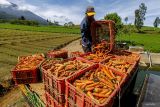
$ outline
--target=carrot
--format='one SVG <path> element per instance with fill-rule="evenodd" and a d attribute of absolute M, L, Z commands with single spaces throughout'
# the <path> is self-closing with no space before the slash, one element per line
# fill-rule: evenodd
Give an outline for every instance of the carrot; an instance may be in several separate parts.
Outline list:
<path fill-rule="evenodd" d="M 130 66 L 130 64 L 126 64 L 125 67 L 126 68 L 128 69 Z"/>
<path fill-rule="evenodd" d="M 86 87 L 94 87 L 99 84 L 99 82 L 95 82 L 95 83 L 89 85 Z"/>
<path fill-rule="evenodd" d="M 109 90 L 105 95 L 105 96 L 109 96 L 112 92 L 112 90 Z"/>
<path fill-rule="evenodd" d="M 86 83 L 75 83 L 76 86 L 81 86 L 85 84 Z"/>
<path fill-rule="evenodd" d="M 87 87 L 86 86 L 85 91 L 90 91 L 94 90 L 94 87 Z"/>
<path fill-rule="evenodd" d="M 90 76 L 90 80 L 92 80 L 94 76 L 94 72 L 92 72 Z"/>
<path fill-rule="evenodd" d="M 87 81 L 83 83 L 87 84 L 91 84 L 95 82 L 94 81 L 86 80 Z"/>
<path fill-rule="evenodd" d="M 81 86 L 81 89 L 83 89 L 88 85 L 86 84 L 85 84 Z"/>
<path fill-rule="evenodd" d="M 109 90 L 104 89 L 99 93 L 102 94 L 106 94 Z"/>
<path fill-rule="evenodd" d="M 96 88 L 95 87 L 94 92 L 98 92 L 97 93 L 102 91 L 102 88 Z"/>
<path fill-rule="evenodd" d="M 108 97 L 108 95 L 106 95 L 98 93 L 93 93 L 92 92 L 93 96 L 104 98 Z"/>
<path fill-rule="evenodd" d="M 94 98 L 91 92 L 89 91 L 88 90 L 87 94 L 90 98 L 94 99 Z"/>
<path fill-rule="evenodd" d="M 111 70 L 108 70 L 110 74 L 111 74 L 114 79 L 115 77 L 115 76 Z"/>
<path fill-rule="evenodd" d="M 113 79 L 113 78 L 107 71 L 103 66 L 102 70 L 106 75 L 108 77 L 111 79 Z"/>
<path fill-rule="evenodd" d="M 75 82 L 79 82 L 82 83 L 82 80 L 75 80 Z"/>
<path fill-rule="evenodd" d="M 104 103 L 107 99 L 108 98 L 102 98 L 104 99 L 100 101 L 100 103 Z"/>
<path fill-rule="evenodd" d="M 98 79 L 103 82 L 103 84 L 104 82 L 106 86 L 112 89 L 114 89 L 113 85 L 108 82 L 105 80 L 101 78 Z"/>
<path fill-rule="evenodd" d="M 120 77 L 122 76 L 117 76 L 116 78 L 118 79 L 116 80 L 120 82 L 122 78 Z"/>

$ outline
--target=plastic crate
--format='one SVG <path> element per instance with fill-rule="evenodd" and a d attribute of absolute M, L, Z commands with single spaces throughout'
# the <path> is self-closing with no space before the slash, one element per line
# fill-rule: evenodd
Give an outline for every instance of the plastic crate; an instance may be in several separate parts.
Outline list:
<path fill-rule="evenodd" d="M 71 52 L 70 55 L 71 58 L 75 57 L 79 57 L 84 54 L 84 53 L 77 51 L 73 52 Z"/>
<path fill-rule="evenodd" d="M 121 79 L 120 85 L 119 87 L 115 89 L 105 102 L 103 104 L 99 104 L 97 103 L 86 95 L 86 94 L 81 91 L 81 92 L 74 87 L 71 83 L 76 79 L 80 77 L 86 73 L 88 71 L 92 69 L 95 69 L 99 67 L 100 66 L 104 66 L 100 64 L 96 64 L 80 72 L 76 73 L 77 74 L 71 77 L 66 80 L 66 107 L 112 107 L 113 102 L 114 104 L 114 99 L 121 87 L 123 87 L 126 80 L 126 75 L 123 73 L 117 72 L 119 71 L 111 70 L 115 73 L 120 76 L 122 76 L 122 81 Z"/>
<path fill-rule="evenodd" d="M 53 88 L 45 84 L 44 87 L 45 85 L 45 90 L 51 97 L 55 99 L 58 103 L 63 104 L 65 103 L 65 95 L 63 94 L 58 94 L 57 90 L 56 90 Z"/>
<path fill-rule="evenodd" d="M 110 20 L 99 20 L 101 21 L 96 21 L 91 24 L 91 29 L 92 33 L 91 31 L 92 39 L 92 44 L 94 44 L 94 45 L 99 43 L 100 42 L 104 40 L 108 42 L 107 43 L 108 49 L 106 49 L 110 52 L 114 49 L 115 45 L 114 47 L 115 43 L 115 25 L 114 21 Z"/>
<path fill-rule="evenodd" d="M 65 59 L 68 58 L 68 51 L 64 50 L 52 50 L 48 52 L 47 53 L 47 57 L 50 58 L 61 58 Z"/>
<path fill-rule="evenodd" d="M 42 76 L 43 82 L 44 80 L 44 76 L 43 71 L 45 71 L 44 68 L 42 68 L 43 65 L 47 63 L 52 63 L 49 61 L 53 61 L 52 64 L 54 63 L 54 59 L 56 61 L 62 61 L 64 59 L 62 58 L 48 58 L 46 59 L 41 63 L 39 67 L 40 71 L 40 73 Z"/>
<path fill-rule="evenodd" d="M 130 63 L 131 62 L 135 63 L 133 62 L 141 60 L 140 59 L 140 55 L 138 53 L 130 52 L 126 50 L 114 50 L 113 54 L 118 57 L 124 58 L 124 60 L 127 56 L 128 58 L 126 59 L 130 59 Z M 132 56 L 129 55 L 134 55 Z"/>
<path fill-rule="evenodd" d="M 127 71 L 122 73 L 125 73 L 129 75 L 133 72 L 133 70 L 137 63 L 137 61 L 133 61 L 127 60 L 127 58 L 124 59 L 123 57 L 112 57 L 108 59 L 106 59 L 100 63 L 102 64 L 109 67 L 109 68 L 117 70 L 117 71 L 121 72 L 123 71 L 120 71 L 120 69 L 116 68 L 115 65 L 110 66 L 112 65 L 110 65 L 111 63 L 110 64 L 109 61 L 113 61 L 122 60 L 125 62 L 123 63 L 129 64 L 129 67 Z M 122 66 L 124 64 L 117 64 L 118 66 Z M 109 64 L 108 65 L 105 63 L 109 63 Z"/>
<path fill-rule="evenodd" d="M 60 94 L 65 94 L 65 79 L 67 78 L 69 77 L 67 77 L 60 79 L 56 77 L 50 73 L 48 72 L 44 69 L 43 68 L 42 66 L 41 69 L 43 73 L 43 79 L 45 84 L 51 87 L 56 90 L 58 90 L 56 91 Z M 78 57 L 74 58 L 68 59 L 63 61 L 66 62 L 70 60 L 80 60 L 85 62 L 91 65 L 93 65 L 93 63 Z M 76 71 L 75 72 L 75 73 L 71 75 L 71 76 L 75 74 L 77 72 L 81 70 L 83 69 L 81 69 Z"/>
<path fill-rule="evenodd" d="M 46 107 L 64 107 L 64 104 L 60 104 L 53 98 L 52 98 L 48 92 L 45 92 L 46 102 Z"/>
<path fill-rule="evenodd" d="M 26 84 L 39 82 L 40 78 L 39 73 L 39 69 L 37 68 L 32 68 L 34 69 L 26 70 L 17 70 L 13 69 L 11 72 L 12 72 L 13 80 L 14 80 L 16 85 L 19 84 Z"/>
<path fill-rule="evenodd" d="M 48 90 L 48 92 L 50 92 L 49 94 L 51 94 L 51 97 L 52 95 L 54 99 L 55 95 L 57 95 L 61 95 L 57 97 L 57 96 L 56 97 L 55 99 L 60 103 L 60 102 L 64 102 L 65 98 L 63 97 L 65 94 L 65 79 L 69 78 L 67 77 L 60 79 L 56 77 L 52 74 L 48 72 L 44 69 L 43 70 L 43 66 L 42 65 L 41 69 L 43 73 L 43 80 L 46 87 L 46 90 Z M 71 60 L 80 60 L 90 64 L 91 65 L 93 65 L 93 63 L 87 61 L 81 58 L 77 57 L 75 58 L 68 59 L 63 61 L 65 62 Z M 75 74 L 77 72 L 78 72 L 83 69 L 79 69 L 81 70 L 74 71 L 76 72 L 71 75 L 71 76 Z M 54 92 L 51 92 L 50 91 L 50 90 L 54 90 Z"/>

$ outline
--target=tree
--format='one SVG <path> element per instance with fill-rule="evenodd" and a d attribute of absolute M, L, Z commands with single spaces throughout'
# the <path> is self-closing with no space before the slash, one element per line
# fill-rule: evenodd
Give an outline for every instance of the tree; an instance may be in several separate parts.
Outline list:
<path fill-rule="evenodd" d="M 135 11 L 135 26 L 137 29 L 139 33 L 141 29 L 144 24 L 145 16 L 147 9 L 147 8 L 144 3 L 140 3 L 142 4 L 140 5 L 138 10 L 137 8 Z"/>
<path fill-rule="evenodd" d="M 26 20 L 24 16 L 22 16 L 18 19 L 22 20 Z"/>
<path fill-rule="evenodd" d="M 156 17 L 156 18 L 153 24 L 155 26 L 153 27 L 158 27 L 160 23 L 160 21 L 159 17 Z"/>
<path fill-rule="evenodd" d="M 74 23 L 70 21 L 69 23 L 68 21 L 68 26 L 74 26 Z"/>
<path fill-rule="evenodd" d="M 123 27 L 121 17 L 116 13 L 111 13 L 109 14 L 105 14 L 107 15 L 103 18 L 106 20 L 111 20 L 115 22 L 116 33 Z"/>
<path fill-rule="evenodd" d="M 74 24 L 71 20 L 70 22 L 64 24 L 64 26 L 71 27 L 69 26 L 74 26 Z"/>
<path fill-rule="evenodd" d="M 64 26 L 68 26 L 68 23 L 65 23 Z"/>
<path fill-rule="evenodd" d="M 54 21 L 53 25 L 59 26 L 59 22 L 58 21 Z"/>
<path fill-rule="evenodd" d="M 124 17 L 126 18 L 124 19 L 127 25 L 128 20 L 128 17 Z"/>

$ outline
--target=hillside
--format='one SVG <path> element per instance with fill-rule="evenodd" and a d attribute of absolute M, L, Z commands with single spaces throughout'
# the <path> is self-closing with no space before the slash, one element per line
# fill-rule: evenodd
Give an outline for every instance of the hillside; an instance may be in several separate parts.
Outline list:
<path fill-rule="evenodd" d="M 13 19 L 18 18 L 22 16 L 26 17 L 25 18 L 25 19 L 30 20 L 38 21 L 41 25 L 42 24 L 46 25 L 47 23 L 47 21 L 34 13 L 32 13 L 32 12 L 27 10 L 23 10 L 19 9 L 18 5 L 11 3 L 9 4 L 11 5 L 4 5 L 0 4 L 0 19 Z"/>

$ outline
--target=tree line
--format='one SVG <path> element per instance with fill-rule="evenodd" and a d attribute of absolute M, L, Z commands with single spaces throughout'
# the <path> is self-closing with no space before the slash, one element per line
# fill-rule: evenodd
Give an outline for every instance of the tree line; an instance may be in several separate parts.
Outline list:
<path fill-rule="evenodd" d="M 145 17 L 145 16 L 147 12 L 147 6 L 143 3 L 142 2 L 139 6 L 139 8 L 135 10 L 135 16 L 134 25 L 138 32 L 142 32 L 141 29 L 144 25 L 144 22 L 146 18 Z M 107 14 L 105 17 L 104 15 L 104 19 L 108 20 L 112 20 L 114 21 L 116 26 L 116 30 L 119 31 L 123 29 L 124 31 L 125 32 L 127 28 L 124 26 L 123 25 L 121 17 L 116 13 L 111 13 Z M 158 17 L 157 16 L 153 24 L 154 27 L 158 27 L 160 24 L 160 18 Z M 128 17 L 125 17 L 124 19 L 126 26 L 129 19 L 128 18 Z M 127 27 L 132 25 L 130 24 L 129 23 Z"/>

